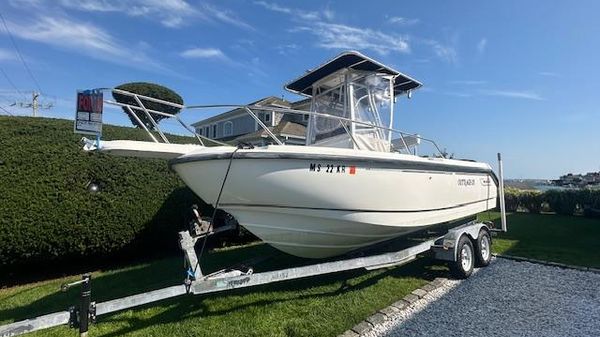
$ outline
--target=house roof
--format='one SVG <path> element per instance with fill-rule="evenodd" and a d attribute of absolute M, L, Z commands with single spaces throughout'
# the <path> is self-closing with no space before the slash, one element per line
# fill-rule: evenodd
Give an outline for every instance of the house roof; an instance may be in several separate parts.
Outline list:
<path fill-rule="evenodd" d="M 339 70 L 346 68 L 357 70 L 379 72 L 396 76 L 394 83 L 394 90 L 395 94 L 401 94 L 409 90 L 415 89 L 423 85 L 414 79 L 368 57 L 356 51 L 348 51 L 342 53 L 336 57 L 322 65 L 310 71 L 293 81 L 284 86 L 285 89 L 291 92 L 307 96 L 312 96 L 312 87 L 314 83 L 334 73 Z"/>
<path fill-rule="evenodd" d="M 309 98 L 304 99 L 297 101 L 291 103 L 291 109 L 297 109 L 297 111 L 299 107 L 302 107 L 308 105 L 308 109 L 303 109 L 306 110 L 310 110 L 311 100 L 310 96 Z M 302 110 L 301 108 L 300 110 Z"/>
<path fill-rule="evenodd" d="M 306 133 L 306 126 L 301 124 L 289 121 L 284 121 L 278 124 L 274 129 L 274 133 L 277 135 L 286 135 L 298 137 L 305 137 Z"/>
<path fill-rule="evenodd" d="M 277 136 L 285 135 L 300 138 L 305 138 L 306 132 L 306 128 L 304 125 L 296 123 L 289 121 L 284 121 L 273 127 L 268 127 L 271 132 Z M 266 138 L 271 138 L 265 130 L 261 128 L 260 130 L 240 136 L 234 139 L 234 141 L 239 142 L 247 141 L 255 139 Z"/>
<path fill-rule="evenodd" d="M 289 108 L 292 104 L 290 102 L 284 99 L 278 97 L 272 96 L 267 97 L 263 98 L 249 104 L 247 105 L 268 106 L 273 106 Z M 247 113 L 244 109 L 240 108 L 236 108 L 208 118 L 207 118 L 191 124 L 194 127 L 204 124 L 210 123 L 233 116 L 238 114 Z"/>

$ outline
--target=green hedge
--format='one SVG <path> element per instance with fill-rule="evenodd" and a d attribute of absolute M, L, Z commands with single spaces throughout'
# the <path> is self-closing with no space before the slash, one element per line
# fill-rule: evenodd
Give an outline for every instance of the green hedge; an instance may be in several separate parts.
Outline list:
<path fill-rule="evenodd" d="M 522 190 L 514 188 L 507 188 L 505 191 L 506 211 L 514 212 L 520 209 L 525 209 L 532 213 L 538 213 L 542 210 L 547 211 L 551 211 L 563 215 L 572 215 L 583 210 L 584 215 L 593 217 L 597 216 L 600 211 L 600 190 L 584 189 L 577 190 L 565 189 L 551 189 L 545 192 L 526 190 Z"/>
<path fill-rule="evenodd" d="M 193 202 L 206 207 L 168 167 L 165 161 L 116 157 L 93 153 L 84 153 L 80 141 L 81 135 L 74 135 L 72 121 L 41 118 L 13 117 L 0 117 L 0 269 L 4 267 L 79 259 L 83 257 L 106 258 L 125 250 L 127 254 L 140 255 L 150 252 L 157 253 L 177 250 L 176 232 L 184 225 L 182 215 Z M 146 140 L 146 136 L 142 130 L 104 125 L 104 139 L 131 139 Z M 90 193 L 87 186 L 90 181 L 100 185 L 100 192 Z M 177 142 L 190 142 L 184 137 L 178 137 Z"/>

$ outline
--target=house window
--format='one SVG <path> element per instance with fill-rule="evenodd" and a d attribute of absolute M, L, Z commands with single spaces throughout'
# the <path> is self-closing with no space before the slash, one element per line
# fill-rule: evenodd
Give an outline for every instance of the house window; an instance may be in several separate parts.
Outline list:
<path fill-rule="evenodd" d="M 308 114 L 304 114 L 303 117 L 303 121 L 308 121 L 309 119 L 309 115 Z"/>
<path fill-rule="evenodd" d="M 209 126 L 206 126 L 205 129 L 205 135 L 206 137 L 210 137 L 209 130 Z"/>
<path fill-rule="evenodd" d="M 212 127 L 212 132 L 213 138 L 217 138 L 217 126 L 215 123 Z"/>
<path fill-rule="evenodd" d="M 271 113 L 265 113 L 264 120 L 265 122 L 269 123 L 271 120 Z"/>
<path fill-rule="evenodd" d="M 230 121 L 226 121 L 223 126 L 223 137 L 230 136 L 233 134 L 233 123 Z"/>

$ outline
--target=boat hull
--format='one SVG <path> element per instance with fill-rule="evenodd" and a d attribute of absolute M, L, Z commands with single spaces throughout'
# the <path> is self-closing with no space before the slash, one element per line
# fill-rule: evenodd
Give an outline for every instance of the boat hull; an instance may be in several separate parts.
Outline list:
<path fill-rule="evenodd" d="M 215 151 L 189 156 L 172 161 L 172 167 L 192 190 L 205 201 L 214 205 L 229 165 L 229 169 L 218 206 L 233 215 L 239 223 L 262 240 L 289 254 L 310 258 L 320 258 L 338 255 L 412 232 L 431 225 L 454 220 L 481 212 L 496 206 L 496 185 L 489 167 L 454 161 L 453 166 L 444 160 L 427 160 L 414 156 L 405 156 L 362 157 L 355 154 L 333 154 L 311 153 L 305 149 L 284 153 L 266 149 L 238 151 L 231 161 L 232 150 Z"/>

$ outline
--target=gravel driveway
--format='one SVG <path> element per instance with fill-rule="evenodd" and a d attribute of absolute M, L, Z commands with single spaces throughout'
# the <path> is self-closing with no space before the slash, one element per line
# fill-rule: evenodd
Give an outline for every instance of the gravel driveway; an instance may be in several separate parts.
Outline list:
<path fill-rule="evenodd" d="M 468 279 L 463 281 L 449 280 L 441 287 L 431 292 L 408 309 L 398 313 L 390 320 L 376 327 L 364 336 L 536 336 L 587 336 L 600 337 L 600 274 L 501 259 L 495 259 L 490 266 L 479 270 Z"/>

